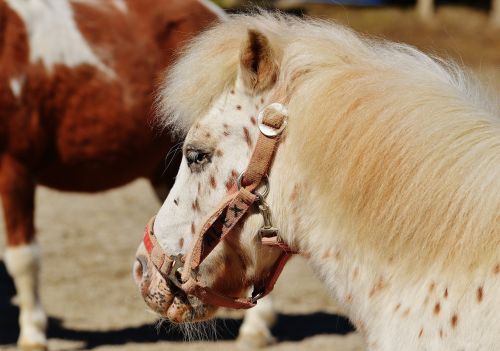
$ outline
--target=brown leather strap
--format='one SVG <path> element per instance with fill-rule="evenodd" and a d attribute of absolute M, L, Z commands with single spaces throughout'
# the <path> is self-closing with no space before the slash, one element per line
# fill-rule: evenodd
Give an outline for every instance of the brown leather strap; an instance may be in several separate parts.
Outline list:
<path fill-rule="evenodd" d="M 144 239 L 143 241 L 146 249 L 150 257 L 150 260 L 162 275 L 167 276 L 170 272 L 172 265 L 173 261 L 167 256 L 159 244 L 153 232 L 154 217 L 151 218 L 146 227 L 144 233 Z"/>

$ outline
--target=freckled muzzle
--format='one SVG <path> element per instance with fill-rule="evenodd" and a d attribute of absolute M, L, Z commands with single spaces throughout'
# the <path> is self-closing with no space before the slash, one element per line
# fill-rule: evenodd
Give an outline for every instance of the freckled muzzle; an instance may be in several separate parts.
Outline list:
<path fill-rule="evenodd" d="M 154 267 L 145 250 L 142 244 L 137 253 L 133 269 L 133 275 L 136 283 L 146 304 L 154 311 L 160 315 L 178 323 L 193 320 L 196 313 L 194 313 L 195 309 L 200 308 L 199 304 L 188 298 L 186 294 L 181 291 L 166 280 L 158 270 Z"/>

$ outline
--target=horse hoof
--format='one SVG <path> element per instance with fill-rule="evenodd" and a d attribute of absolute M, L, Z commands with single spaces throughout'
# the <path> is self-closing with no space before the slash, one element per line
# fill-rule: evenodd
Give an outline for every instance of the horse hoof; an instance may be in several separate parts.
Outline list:
<path fill-rule="evenodd" d="M 19 344 L 18 347 L 19 351 L 48 351 L 48 349 L 47 345 L 38 343 L 21 343 L 23 344 Z"/>
<path fill-rule="evenodd" d="M 276 339 L 268 332 L 257 332 L 259 333 L 251 334 L 243 333 L 238 336 L 237 341 L 238 348 L 242 350 L 253 350 L 259 348 L 263 348 L 271 345 L 276 343 Z"/>

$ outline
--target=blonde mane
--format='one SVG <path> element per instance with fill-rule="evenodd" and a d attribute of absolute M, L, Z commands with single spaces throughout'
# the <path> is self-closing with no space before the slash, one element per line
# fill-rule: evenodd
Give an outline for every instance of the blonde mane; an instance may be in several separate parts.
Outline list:
<path fill-rule="evenodd" d="M 318 193 L 324 218 L 342 218 L 336 227 L 346 230 L 345 244 L 374 252 L 392 259 L 404 256 L 406 263 L 443 263 L 449 266 L 457 262 L 470 268 L 485 262 L 493 262 L 499 256 L 500 238 L 500 120 L 496 103 L 462 70 L 453 65 L 428 56 L 409 46 L 365 38 L 338 24 L 259 13 L 253 16 L 237 15 L 207 31 L 192 42 L 167 78 L 158 98 L 158 105 L 166 124 L 182 134 L 207 111 L 214 99 L 234 84 L 238 73 L 240 47 L 250 28 L 267 35 L 274 50 L 280 71 L 277 85 L 289 99 L 290 125 L 287 142 L 305 178 Z"/>

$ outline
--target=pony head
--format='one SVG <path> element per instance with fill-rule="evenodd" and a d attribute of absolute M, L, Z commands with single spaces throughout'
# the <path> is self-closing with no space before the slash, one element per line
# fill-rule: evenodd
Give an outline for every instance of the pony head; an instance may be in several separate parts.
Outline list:
<path fill-rule="evenodd" d="M 220 93 L 207 96 L 205 85 L 212 86 L 214 82 L 199 81 L 200 91 L 191 91 L 192 94 L 201 94 L 201 99 L 208 99 L 208 107 L 195 118 L 187 133 L 183 147 L 183 158 L 173 187 L 151 226 L 158 243 L 168 256 L 181 258 L 191 249 L 197 233 L 201 230 L 207 216 L 213 212 L 228 193 L 237 188 L 237 180 L 247 167 L 259 136 L 258 117 L 260 111 L 277 98 L 275 87 L 279 71 L 279 53 L 272 47 L 268 38 L 259 31 L 248 29 L 240 48 L 234 52 L 237 64 L 232 83 L 224 87 Z M 279 258 L 280 250 L 260 245 L 258 232 L 264 222 L 259 212 L 251 208 L 242 222 L 213 250 L 196 271 L 196 275 L 202 284 L 222 295 L 236 298 L 245 296 L 250 288 L 261 283 L 262 278 L 269 276 L 272 265 Z M 201 302 L 198 298 L 185 293 L 178 283 L 177 287 L 165 275 L 161 275 L 153 266 L 143 244 L 138 251 L 134 274 L 145 300 L 154 311 L 176 322 L 197 321 L 209 318 L 216 310 L 215 306 Z M 205 44 L 200 38 L 175 69 L 166 85 L 165 100 L 171 94 L 176 95 L 178 86 L 185 84 L 177 74 L 188 64 L 193 64 L 196 46 Z M 172 111 L 171 121 L 180 130 L 190 123 L 180 124 L 181 118 Z M 195 73 L 199 67 L 192 67 Z"/>

